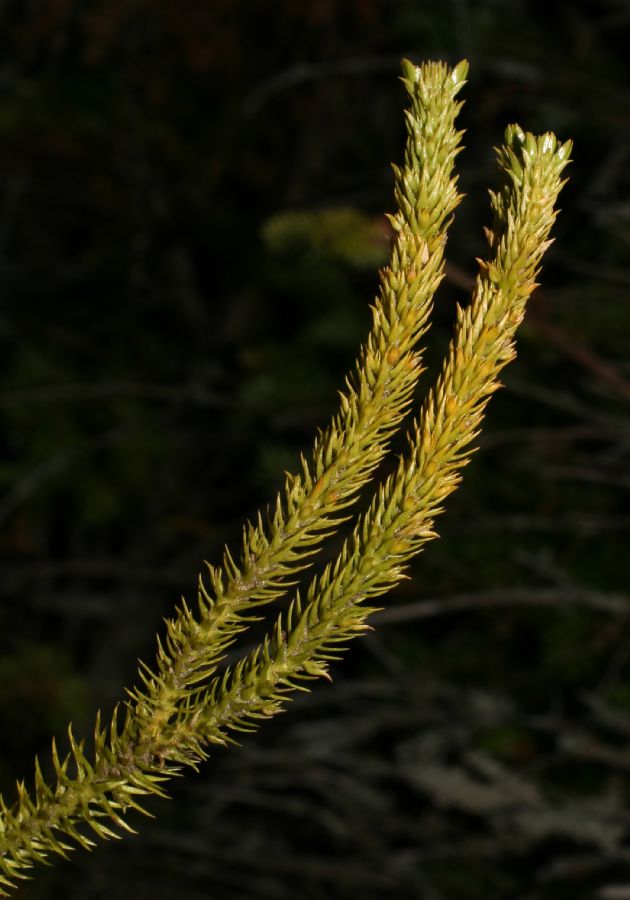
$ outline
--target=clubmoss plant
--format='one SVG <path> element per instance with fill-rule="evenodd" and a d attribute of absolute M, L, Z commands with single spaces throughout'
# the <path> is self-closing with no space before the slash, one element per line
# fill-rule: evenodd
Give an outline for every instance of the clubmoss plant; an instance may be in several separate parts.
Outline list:
<path fill-rule="evenodd" d="M 226 550 L 221 567 L 210 566 L 199 584 L 196 608 L 182 602 L 159 639 L 155 667 L 141 666 L 139 682 L 105 728 L 97 716 L 91 751 L 69 731 L 70 751 L 61 758 L 53 741 L 54 780 L 48 784 L 36 759 L 33 789 L 18 781 L 18 798 L 11 808 L 0 798 L 0 893 L 6 893 L 38 861 L 82 847 L 132 829 L 125 817 L 130 809 L 142 810 L 141 795 L 165 795 L 164 782 L 187 766 L 195 767 L 207 757 L 210 744 L 234 741 L 234 731 L 256 729 L 260 720 L 280 712 L 288 696 L 311 679 L 328 676 L 329 665 L 352 639 L 367 629 L 372 600 L 404 578 L 406 564 L 434 534 L 434 522 L 472 453 L 487 402 L 499 386 L 499 372 L 515 356 L 514 339 L 549 240 L 562 173 L 569 160 L 570 143 L 559 144 L 551 133 L 536 137 L 511 124 L 497 156 L 503 185 L 491 198 L 494 224 L 487 231 L 490 258 L 481 262 L 470 305 L 458 309 L 454 335 L 441 372 L 410 429 L 407 450 L 388 479 L 377 488 L 367 512 L 360 517 L 336 560 L 294 597 L 260 645 L 233 666 L 220 670 L 227 650 L 265 607 L 292 589 L 325 538 L 332 534 L 387 452 L 389 441 L 409 409 L 422 366 L 418 342 L 427 329 L 433 295 L 443 276 L 446 233 L 459 199 L 453 169 L 462 133 L 455 129 L 459 93 L 467 73 L 466 61 L 451 69 L 439 62 L 418 66 L 403 60 L 403 82 L 410 98 L 403 167 L 394 167 L 396 212 L 390 219 L 395 232 L 389 265 L 382 269 L 371 329 L 331 424 L 317 436 L 311 456 L 302 458 L 300 473 L 289 476 L 270 513 L 245 526 L 239 555 Z"/>

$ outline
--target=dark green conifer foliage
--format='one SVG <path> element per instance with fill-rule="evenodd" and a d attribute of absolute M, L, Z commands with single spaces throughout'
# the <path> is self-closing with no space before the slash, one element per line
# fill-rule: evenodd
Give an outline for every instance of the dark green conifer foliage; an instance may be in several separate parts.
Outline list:
<path fill-rule="evenodd" d="M 409 432 L 408 448 L 391 476 L 377 488 L 367 511 L 357 521 L 338 558 L 294 598 L 260 645 L 231 668 L 218 671 L 227 650 L 261 610 L 293 587 L 312 555 L 345 517 L 359 490 L 369 481 L 408 409 L 422 366 L 417 344 L 428 325 L 433 295 L 443 276 L 446 233 L 459 199 L 453 169 L 462 134 L 454 128 L 467 67 L 464 61 L 452 69 L 438 62 L 416 66 L 403 61 L 403 81 L 410 98 L 404 165 L 394 168 L 397 212 L 390 218 L 395 234 L 389 264 L 381 271 L 381 287 L 373 309 L 373 325 L 331 424 L 317 436 L 311 456 L 303 458 L 300 473 L 288 477 L 269 515 L 246 524 L 239 555 L 226 550 L 221 567 L 208 566 L 193 610 L 184 601 L 169 621 L 153 668 L 141 666 L 140 681 L 106 727 L 97 716 L 92 752 L 69 731 L 70 752 L 62 758 L 53 743 L 54 782 L 47 783 L 36 760 L 33 789 L 19 781 L 17 802 L 10 807 L 0 797 L 0 893 L 6 893 L 35 863 L 69 851 L 132 830 L 125 817 L 128 809 L 142 810 L 142 795 L 165 795 L 164 782 L 187 766 L 195 767 L 207 757 L 209 744 L 231 742 L 235 731 L 255 729 L 260 720 L 280 712 L 288 696 L 313 678 L 328 677 L 328 666 L 352 638 L 366 630 L 371 598 L 384 594 L 404 576 L 406 564 L 434 534 L 434 520 L 447 496 L 456 488 L 502 368 L 515 356 L 514 335 L 523 317 L 556 214 L 554 210 L 571 144 L 559 144 L 551 133 L 536 137 L 510 125 L 497 155 L 503 184 L 491 197 L 494 224 L 487 231 L 490 258 L 481 262 L 470 305 L 458 310 L 454 336 L 441 371 Z"/>

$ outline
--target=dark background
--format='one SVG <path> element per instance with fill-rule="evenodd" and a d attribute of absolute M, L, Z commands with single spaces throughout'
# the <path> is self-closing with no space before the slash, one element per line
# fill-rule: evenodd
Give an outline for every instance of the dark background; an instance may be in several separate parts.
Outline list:
<path fill-rule="evenodd" d="M 388 600 L 375 635 L 353 646 L 330 685 L 318 686 L 280 718 L 173 787 L 174 801 L 151 804 L 157 819 L 134 821 L 142 835 L 45 870 L 15 895 L 24 898 L 252 898 L 422 898 L 428 900 L 630 898 L 630 659 L 628 581 L 630 405 L 629 2 L 473 0 L 18 0 L 0 3 L 0 555 L 0 782 L 6 798 L 72 719 L 76 732 L 90 731 L 97 707 L 109 712 L 134 679 L 137 657 L 152 659 L 155 632 L 181 593 L 193 598 L 202 558 L 218 561 L 223 543 L 237 541 L 242 521 L 267 502 L 335 408 L 337 391 L 369 326 L 369 306 L 389 244 L 384 212 L 392 209 L 390 160 L 400 161 L 404 137 L 399 58 L 470 60 L 460 172 L 465 194 L 449 242 L 449 272 L 439 295 L 426 353 L 434 373 L 483 244 L 496 146 L 508 121 L 575 139 L 574 161 L 550 253 L 502 393 L 493 400 L 479 451 L 410 579 Z"/>

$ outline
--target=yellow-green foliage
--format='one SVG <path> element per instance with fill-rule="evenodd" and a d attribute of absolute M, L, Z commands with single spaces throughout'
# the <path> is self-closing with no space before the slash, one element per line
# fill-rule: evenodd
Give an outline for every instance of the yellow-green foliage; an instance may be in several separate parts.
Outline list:
<path fill-rule="evenodd" d="M 411 429 L 408 449 L 389 478 L 377 489 L 367 512 L 360 517 L 337 559 L 295 597 L 259 646 L 230 669 L 219 671 L 227 650 L 263 607 L 291 590 L 321 543 L 336 528 L 387 452 L 389 440 L 408 410 L 422 366 L 417 344 L 427 327 L 434 293 L 443 276 L 446 233 L 459 199 L 453 168 L 462 135 L 454 127 L 468 64 L 462 62 L 453 69 L 436 62 L 418 67 L 403 61 L 403 81 L 410 98 L 403 167 L 394 167 L 397 212 L 390 219 L 395 232 L 389 264 L 381 271 L 381 287 L 373 309 L 373 325 L 331 424 L 318 435 L 311 455 L 303 458 L 300 473 L 288 477 L 269 514 L 245 525 L 240 554 L 226 550 L 221 567 L 210 566 L 201 580 L 195 609 L 182 602 L 159 641 L 155 667 L 141 667 L 140 682 L 105 729 L 97 718 L 93 748 L 88 754 L 70 731 L 70 753 L 62 759 L 53 744 L 54 783 L 47 784 L 36 761 L 34 790 L 18 784 L 18 800 L 11 808 L 0 800 L 0 882 L 7 890 L 36 862 L 54 853 L 65 855 L 76 844 L 86 847 L 130 827 L 124 816 L 145 794 L 164 794 L 163 783 L 185 765 L 195 766 L 206 757 L 210 743 L 229 743 L 235 730 L 257 728 L 258 720 L 279 713 L 288 695 L 312 678 L 327 677 L 329 663 L 366 625 L 371 599 L 386 592 L 404 576 L 406 564 L 434 534 L 434 520 L 446 498 L 458 484 L 491 394 L 499 387 L 498 373 L 514 357 L 514 334 L 523 317 L 555 216 L 554 208 L 571 144 L 559 144 L 551 133 L 538 138 L 510 125 L 497 155 L 503 186 L 492 196 L 493 226 L 488 230 L 489 260 L 482 261 L 470 305 L 458 310 L 455 332 L 442 371 L 426 398 Z"/>
<path fill-rule="evenodd" d="M 276 214 L 266 222 L 262 232 L 263 240 L 269 249 L 286 253 L 292 250 L 304 257 L 303 262 L 318 264 L 323 256 L 341 260 L 350 266 L 363 267 L 375 267 L 384 261 L 384 240 L 370 217 L 358 210 L 350 207 L 336 207 L 328 209 L 304 211 L 292 211 Z"/>

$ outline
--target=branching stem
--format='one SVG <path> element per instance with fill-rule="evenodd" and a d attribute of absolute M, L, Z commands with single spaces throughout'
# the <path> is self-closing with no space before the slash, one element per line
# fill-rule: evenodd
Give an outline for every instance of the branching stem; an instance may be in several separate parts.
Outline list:
<path fill-rule="evenodd" d="M 422 406 L 409 438 L 409 448 L 392 475 L 381 485 L 338 556 L 278 618 L 272 631 L 252 653 L 219 676 L 215 670 L 225 651 L 259 608 L 284 592 L 372 474 L 410 402 L 420 368 L 416 343 L 425 329 L 433 293 L 442 276 L 446 228 L 458 199 L 452 169 L 460 137 L 453 125 L 459 106 L 454 99 L 466 73 L 465 63 L 451 70 L 439 63 L 416 67 L 403 63 L 404 80 L 412 100 L 404 167 L 396 172 L 397 213 L 391 221 L 396 232 L 390 265 L 381 272 L 381 292 L 374 308 L 374 327 L 360 357 L 356 375 L 341 399 L 341 411 L 316 442 L 311 463 L 304 461 L 301 475 L 289 477 L 269 523 L 245 526 L 241 565 L 226 551 L 223 570 L 210 568 L 210 589 L 201 584 L 197 616 L 184 603 L 167 625 L 166 639 L 158 647 L 157 670 L 142 669 L 143 688 L 132 691 L 121 716 L 117 710 L 108 729 L 96 723 L 91 761 L 69 730 L 70 752 L 62 761 L 53 742 L 54 782 L 48 785 L 36 761 L 34 790 L 30 793 L 19 782 L 17 803 L 10 810 L 0 797 L 0 893 L 14 885 L 34 863 L 73 849 L 68 837 L 87 849 L 95 842 L 84 833 L 87 824 L 101 839 L 118 836 L 114 828 L 132 830 L 124 818 L 130 808 L 142 810 L 138 796 L 164 794 L 163 782 L 207 757 L 209 744 L 232 742 L 234 731 L 255 729 L 261 720 L 281 711 L 288 696 L 314 677 L 329 677 L 329 666 L 351 639 L 366 631 L 371 599 L 384 593 L 404 577 L 408 562 L 434 534 L 433 525 L 446 497 L 457 487 L 502 368 L 515 356 L 514 334 L 524 314 L 556 214 L 554 208 L 571 148 L 548 133 L 538 138 L 510 125 L 498 157 L 505 184 L 492 198 L 495 225 L 487 231 L 491 259 L 482 262 L 470 306 L 458 309 L 455 332 L 441 373 Z"/>

